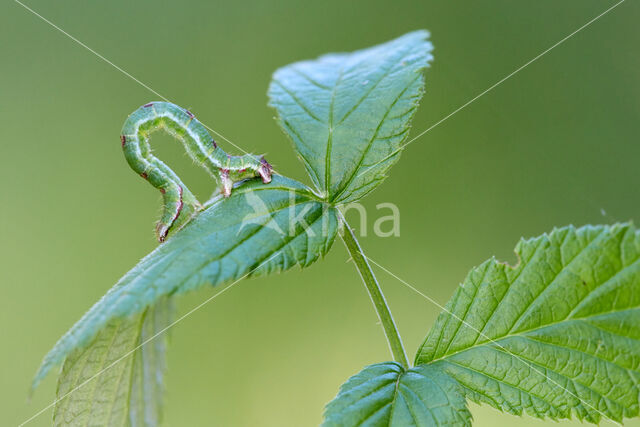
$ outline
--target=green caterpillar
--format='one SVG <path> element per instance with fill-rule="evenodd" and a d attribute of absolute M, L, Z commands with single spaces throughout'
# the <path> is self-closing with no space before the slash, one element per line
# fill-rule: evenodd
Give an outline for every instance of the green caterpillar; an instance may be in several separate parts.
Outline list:
<path fill-rule="evenodd" d="M 160 190 L 163 196 L 163 212 L 156 228 L 156 234 L 159 241 L 164 242 L 170 229 L 179 229 L 203 208 L 196 198 L 169 167 L 152 154 L 149 142 L 150 135 L 156 130 L 163 129 L 183 143 L 187 152 L 192 159 L 202 165 L 212 176 L 221 178 L 221 192 L 225 198 L 230 196 L 234 182 L 249 178 L 260 177 L 265 184 L 271 181 L 272 167 L 264 158 L 251 155 L 231 156 L 225 153 L 216 143 L 204 127 L 190 111 L 168 102 L 151 102 L 140 107 L 128 117 L 122 128 L 121 141 L 125 157 L 131 168 L 155 187 Z"/>

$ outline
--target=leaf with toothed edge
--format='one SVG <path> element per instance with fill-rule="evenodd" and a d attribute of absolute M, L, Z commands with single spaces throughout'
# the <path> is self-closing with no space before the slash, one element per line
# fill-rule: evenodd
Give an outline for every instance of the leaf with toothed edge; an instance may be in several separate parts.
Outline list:
<path fill-rule="evenodd" d="M 146 257 L 128 273 L 63 336 L 45 358 L 33 382 L 34 388 L 53 367 L 64 362 L 58 392 L 60 398 L 124 353 L 131 352 L 132 356 L 95 380 L 91 380 L 58 403 L 55 413 L 56 423 L 100 423 L 113 426 L 123 422 L 133 425 L 153 424 L 160 418 L 159 406 L 138 397 L 149 394 L 160 400 L 163 385 L 148 378 L 161 378 L 165 349 L 135 349 L 149 332 L 151 313 L 162 312 L 162 306 L 168 297 L 207 285 L 217 285 L 237 279 L 284 270 L 296 265 L 306 266 L 327 253 L 335 237 L 338 225 L 335 204 L 358 199 L 377 185 L 398 156 L 394 151 L 406 136 L 410 120 L 422 94 L 423 82 L 422 72 L 431 58 L 426 32 L 415 32 L 374 48 L 349 54 L 328 55 L 320 59 L 341 62 L 340 80 L 331 92 L 331 139 L 326 150 L 325 188 L 317 178 L 318 171 L 308 168 L 313 180 L 322 191 L 322 197 L 295 181 L 276 175 L 268 186 L 248 181 L 236 188 L 228 200 L 216 199 L 183 227 L 174 227 L 168 240 Z M 356 174 L 371 166 L 371 174 L 363 178 Z M 272 96 L 272 106 L 279 102 Z M 145 167 L 140 174 L 147 178 Z"/>
<path fill-rule="evenodd" d="M 429 34 L 425 31 L 415 31 L 383 44 L 351 53 L 327 54 L 315 60 L 298 62 L 284 67 L 275 72 L 269 88 L 270 105 L 277 110 L 280 125 L 291 138 L 298 153 L 318 190 L 331 202 L 346 203 L 360 199 L 382 182 L 391 166 L 398 160 L 402 143 L 407 137 L 411 120 L 424 91 L 423 72 L 431 60 L 432 45 L 427 41 Z"/>
<path fill-rule="evenodd" d="M 471 418 L 462 389 L 458 383 L 439 369 L 428 366 L 419 366 L 406 370 L 400 365 L 394 362 L 387 362 L 369 366 L 348 380 L 341 388 L 335 399 L 326 406 L 323 427 L 380 426 L 398 427 L 411 426 L 422 426 L 427 427 L 448 425 L 471 426 Z"/>
<path fill-rule="evenodd" d="M 45 358 L 33 382 L 34 387 L 54 366 L 64 363 L 59 382 L 54 425 L 155 425 L 160 422 L 165 363 L 164 336 L 146 344 L 169 324 L 169 298 L 191 290 L 310 264 L 328 252 L 338 230 L 336 205 L 357 201 L 381 183 L 398 158 L 424 87 L 423 71 L 432 59 L 427 31 L 417 31 L 380 45 L 351 53 L 328 54 L 312 61 L 298 62 L 275 71 L 269 90 L 270 103 L 278 112 L 279 122 L 291 139 L 320 195 L 296 181 L 276 175 L 268 186 L 254 180 L 238 184 L 229 199 L 215 198 L 204 210 L 133 268 L 64 335 Z M 473 269 L 439 316 L 416 356 L 416 366 L 408 369 L 392 361 L 369 366 L 348 380 L 326 408 L 324 426 L 468 426 L 471 422 L 467 399 L 513 414 L 555 419 L 577 418 L 596 423 L 605 417 L 617 421 L 638 416 L 640 407 L 640 234 L 631 223 L 609 226 L 566 227 L 520 243 L 516 249 L 519 261 L 515 268 L 492 259 Z"/>
<path fill-rule="evenodd" d="M 158 425 L 162 418 L 162 408 L 164 385 L 166 334 L 160 334 L 169 323 L 173 304 L 166 296 L 142 313 L 125 318 L 113 320 L 97 334 L 89 346 L 75 349 L 66 359 L 58 381 L 57 396 L 53 419 L 54 426 L 89 425 L 120 426 L 124 425 L 139 426 Z"/>
<path fill-rule="evenodd" d="M 532 239 L 521 241 L 515 249 L 520 262 L 514 268 L 492 259 L 473 269 L 440 315 L 416 356 L 416 364 L 437 366 L 461 384 L 470 399 L 516 415 L 524 414 L 555 419 L 577 418 L 596 423 L 603 417 L 619 421 L 639 415 L 640 371 L 640 233 L 631 223 L 611 226 L 565 227 Z"/>
<path fill-rule="evenodd" d="M 640 232 L 631 223 L 609 226 L 564 227 L 536 238 L 521 241 L 515 249 L 520 262 L 514 267 L 491 259 L 472 270 L 439 316 L 416 356 L 415 367 L 407 371 L 393 362 L 369 366 L 347 381 L 325 411 L 325 426 L 351 427 L 365 425 L 370 427 L 452 425 L 469 425 L 470 421 L 465 403 L 466 398 L 515 415 L 527 414 L 538 418 L 569 419 L 574 417 L 597 424 L 604 417 L 621 423 L 624 418 L 638 417 L 640 392 Z M 409 373 L 421 372 L 425 378 L 409 382 Z"/>
<path fill-rule="evenodd" d="M 335 209 L 319 201 L 314 193 L 302 184 L 281 176 L 274 175 L 272 182 L 266 185 L 256 180 L 247 181 L 236 187 L 228 199 L 218 197 L 192 221 L 143 259 L 97 302 L 58 342 L 45 358 L 34 380 L 34 387 L 55 366 L 61 363 L 76 349 L 86 347 L 104 327 L 116 319 L 122 319 L 142 312 L 165 296 L 180 294 L 208 285 L 215 286 L 246 277 L 267 274 L 288 269 L 295 265 L 308 266 L 328 251 L 336 235 L 338 223 Z"/>

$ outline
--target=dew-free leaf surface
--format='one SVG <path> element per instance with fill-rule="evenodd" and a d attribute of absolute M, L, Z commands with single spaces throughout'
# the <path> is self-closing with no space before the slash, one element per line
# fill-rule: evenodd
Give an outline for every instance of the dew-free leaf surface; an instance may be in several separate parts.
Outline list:
<path fill-rule="evenodd" d="M 89 346 L 77 348 L 66 359 L 58 381 L 57 402 L 54 411 L 54 426 L 84 426 L 88 425 L 117 426 L 126 425 L 137 426 L 158 425 L 161 419 L 164 385 L 166 334 L 158 334 L 170 323 L 171 301 L 165 297 L 142 313 L 126 318 L 113 320 L 99 332 Z M 157 333 L 157 338 L 149 340 Z"/>
<path fill-rule="evenodd" d="M 71 424 L 99 423 L 107 425 L 134 424 L 156 424 L 159 420 L 163 386 L 159 374 L 164 368 L 164 341 L 160 340 L 157 346 L 146 346 L 116 364 L 112 361 L 131 351 L 155 330 L 151 322 L 167 298 L 208 285 L 214 286 L 251 276 L 285 270 L 295 265 L 307 266 L 328 252 L 337 232 L 338 222 L 335 205 L 359 199 L 378 185 L 398 158 L 401 143 L 407 136 L 411 119 L 423 92 L 424 82 L 423 72 L 431 59 L 427 31 L 416 31 L 386 43 L 356 52 L 325 55 L 317 60 L 293 64 L 276 71 L 269 92 L 272 104 L 278 111 L 282 125 L 292 137 L 318 191 L 314 192 L 300 183 L 276 174 L 268 186 L 254 180 L 237 186 L 229 199 L 218 198 L 132 269 L 63 336 L 45 358 L 33 382 L 34 387 L 55 366 L 65 362 L 59 382 L 58 399 L 75 390 L 56 405 L 56 422 Z M 74 388 L 112 363 L 113 367 L 78 389 Z"/>
<path fill-rule="evenodd" d="M 369 426 L 421 426 L 428 427 L 446 425 L 470 426 L 471 418 L 466 406 L 466 400 L 458 383 L 440 370 L 427 366 L 420 366 L 406 370 L 400 365 L 394 362 L 387 362 L 369 366 L 349 379 L 340 389 L 337 397 L 326 406 L 324 427 Z"/>
<path fill-rule="evenodd" d="M 208 285 L 218 285 L 247 277 L 309 265 L 329 250 L 338 230 L 337 205 L 358 200 L 382 182 L 400 154 L 414 112 L 425 88 L 423 72 L 432 58 L 427 31 L 416 31 L 380 45 L 350 53 L 329 54 L 312 61 L 297 62 L 277 70 L 269 89 L 270 105 L 276 108 L 280 124 L 289 135 L 318 192 L 277 174 L 267 186 L 256 180 L 240 183 L 228 199 L 218 198 L 132 269 L 65 334 L 47 355 L 34 381 L 34 386 L 54 366 L 64 362 L 54 420 L 57 425 L 156 425 L 160 421 L 165 364 L 164 337 L 137 348 L 169 323 L 166 306 L 172 296 Z M 566 227 L 519 243 L 516 250 L 519 261 L 515 268 L 492 259 L 473 269 L 447 305 L 416 355 L 414 368 L 406 368 L 394 361 L 371 365 L 349 379 L 326 409 L 324 426 L 470 426 L 467 398 L 513 414 L 555 419 L 576 418 L 596 423 L 604 417 L 617 421 L 639 415 L 640 385 L 640 234 L 631 223 L 611 226 Z"/>
<path fill-rule="evenodd" d="M 610 226 L 565 227 L 539 237 L 521 241 L 515 250 L 520 261 L 515 268 L 492 259 L 473 269 L 446 307 L 451 313 L 442 312 L 416 356 L 416 365 L 440 360 L 444 370 L 464 386 L 470 398 L 513 414 L 526 413 L 537 417 L 568 418 L 573 416 L 596 423 L 603 415 L 617 421 L 637 415 L 640 374 L 640 235 L 634 226 L 627 224 Z"/>
<path fill-rule="evenodd" d="M 54 366 L 62 362 L 76 348 L 85 346 L 111 321 L 140 313 L 163 297 L 182 293 L 208 285 L 215 286 L 242 278 L 285 270 L 296 265 L 307 266 L 329 251 L 337 230 L 337 219 L 335 210 L 318 201 L 313 193 L 305 186 L 288 178 L 275 175 L 273 181 L 266 185 L 254 179 L 237 187 L 229 199 L 218 198 L 186 226 L 143 259 L 97 302 L 58 342 L 46 357 L 34 381 L 35 385 Z"/>
<path fill-rule="evenodd" d="M 330 201 L 341 203 L 358 200 L 382 182 L 391 166 L 398 160 L 402 143 L 409 133 L 410 123 L 424 90 L 424 70 L 432 59 L 427 31 L 416 31 L 380 45 L 350 53 L 341 53 L 324 55 L 315 60 L 298 62 L 281 68 L 274 73 L 269 89 L 270 105 L 277 110 L 280 124 L 293 141 L 296 149 L 316 187 Z"/>
<path fill-rule="evenodd" d="M 625 418 L 638 417 L 640 385 L 640 233 L 631 223 L 610 226 L 564 227 L 539 237 L 521 241 L 515 248 L 519 261 L 515 268 L 491 258 L 472 270 L 437 319 L 415 358 L 415 369 L 428 367 L 445 375 L 461 387 L 461 393 L 474 402 L 487 404 L 514 415 L 526 414 L 542 418 L 561 419 L 576 418 L 596 423 L 604 417 L 620 422 Z M 350 391 L 357 376 L 347 382 L 334 401 L 327 408 L 327 421 L 337 408 L 348 407 L 344 420 L 360 420 L 370 412 L 372 395 L 359 395 Z M 373 417 L 366 420 L 370 426 L 391 426 L 393 419 Z M 357 426 L 360 421 L 348 421 L 339 426 Z M 423 425 L 409 422 L 405 425 Z"/>

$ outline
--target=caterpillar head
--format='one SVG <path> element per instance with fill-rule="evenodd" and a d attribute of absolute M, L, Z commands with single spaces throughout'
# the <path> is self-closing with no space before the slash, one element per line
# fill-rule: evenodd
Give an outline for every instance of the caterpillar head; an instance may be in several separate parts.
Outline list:
<path fill-rule="evenodd" d="M 263 183 L 267 184 L 271 182 L 272 177 L 273 167 L 268 163 L 264 157 L 263 155 L 260 159 L 260 165 L 258 169 L 257 170 L 258 175 L 262 178 Z"/>

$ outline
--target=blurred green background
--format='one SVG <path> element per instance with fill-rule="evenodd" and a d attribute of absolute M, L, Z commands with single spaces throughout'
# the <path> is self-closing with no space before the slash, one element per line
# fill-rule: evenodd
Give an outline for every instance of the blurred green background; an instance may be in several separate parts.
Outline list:
<path fill-rule="evenodd" d="M 363 201 L 369 210 L 368 236 L 361 241 L 369 256 L 443 305 L 470 268 L 493 255 L 513 262 L 513 248 L 520 236 L 535 236 L 560 225 L 639 220 L 640 54 L 640 3 L 627 1 L 413 143 L 385 183 Z M 154 247 L 153 224 L 159 212 L 159 194 L 125 165 L 118 137 L 124 118 L 140 105 L 157 97 L 11 0 L 0 5 L 0 113 L 3 135 L 0 144 L 0 240 L 0 425 L 17 425 L 53 401 L 56 375 L 50 376 L 27 405 L 27 388 L 42 357 L 56 341 L 118 278 Z M 614 4 L 604 0 L 524 1 L 270 1 L 219 2 L 199 1 L 113 1 L 105 2 L 28 0 L 30 7 L 163 95 L 191 110 L 204 122 L 250 152 L 264 152 L 281 173 L 310 182 L 265 103 L 270 74 L 279 66 L 325 53 L 367 47 L 419 28 L 431 30 L 435 60 L 427 75 L 427 92 L 413 124 L 413 136 L 424 130 Z M 340 384 L 365 365 L 391 358 L 375 313 L 340 240 L 326 259 L 306 270 L 242 282 L 174 327 L 169 355 L 167 426 L 311 426 L 320 423 L 323 405 L 335 395 Z M 413 356 L 440 309 L 381 271 L 377 271 L 409 352 Z M 178 143 L 159 137 L 154 147 L 204 199 L 216 186 L 186 158 Z M 380 239 L 372 234 L 373 220 L 389 212 L 376 210 L 377 203 L 394 202 L 401 210 L 401 237 Z M 471 406 L 477 426 L 513 425 L 540 426 L 543 422 L 501 414 L 490 408 Z M 178 301 L 181 314 L 218 290 L 206 288 Z M 50 409 L 28 425 L 50 425 Z M 226 151 L 238 152 L 218 138 Z"/>

